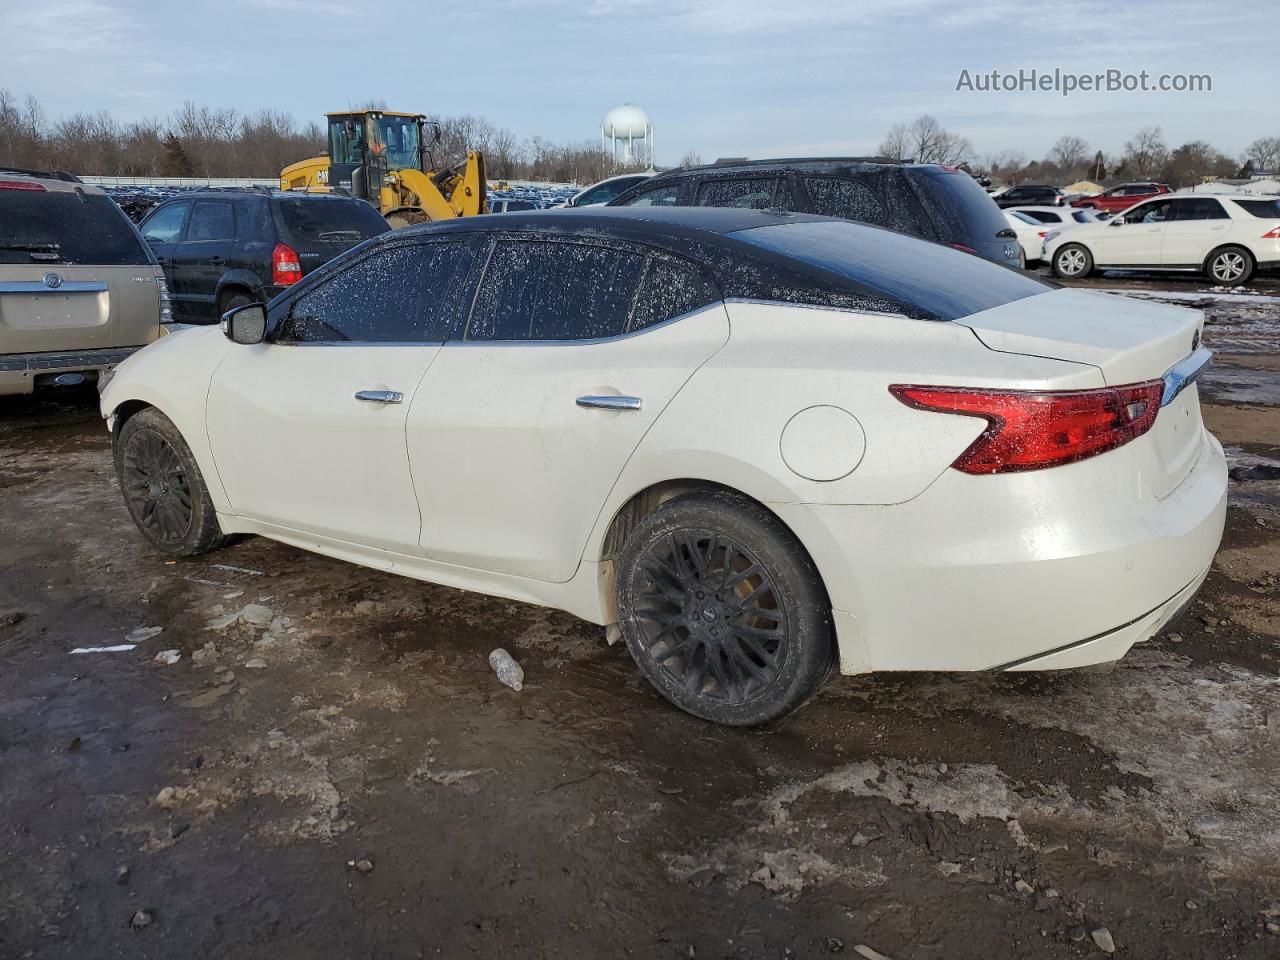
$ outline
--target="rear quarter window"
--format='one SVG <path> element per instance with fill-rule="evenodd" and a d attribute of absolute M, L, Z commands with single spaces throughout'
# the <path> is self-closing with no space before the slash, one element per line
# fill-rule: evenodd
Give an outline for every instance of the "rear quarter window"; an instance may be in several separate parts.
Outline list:
<path fill-rule="evenodd" d="M 66 191 L 0 190 L 0 264 L 56 263 L 113 266 L 150 264 L 150 255 L 122 209 L 107 196 L 80 190 Z"/>
<path fill-rule="evenodd" d="M 1280 200 L 1251 200 L 1237 199 L 1233 201 L 1252 216 L 1263 219 L 1280 219 Z"/>
<path fill-rule="evenodd" d="M 967 242 L 972 244 L 974 240 L 990 240 L 1007 227 L 999 207 L 969 175 L 962 172 L 952 173 L 932 168 L 915 169 L 908 167 L 905 172 L 909 180 L 918 192 L 929 215 L 937 227 L 940 239 L 950 242 Z"/>
<path fill-rule="evenodd" d="M 284 233 L 291 239 L 304 242 L 329 241 L 352 242 L 366 239 L 389 231 L 390 227 L 377 210 L 369 204 L 359 200 L 312 199 L 282 199 L 275 204 Z"/>
<path fill-rule="evenodd" d="M 810 268 L 815 277 L 834 277 L 842 279 L 866 295 L 913 307 L 923 314 L 941 320 L 954 320 L 1052 290 L 1051 286 L 1021 272 L 994 264 L 980 257 L 884 230 L 833 221 L 811 221 L 739 230 L 730 235 L 736 239 L 789 258 Z"/>

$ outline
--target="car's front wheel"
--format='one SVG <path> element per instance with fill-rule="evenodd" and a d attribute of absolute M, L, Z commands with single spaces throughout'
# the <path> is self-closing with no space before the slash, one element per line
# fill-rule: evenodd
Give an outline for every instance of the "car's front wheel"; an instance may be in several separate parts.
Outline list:
<path fill-rule="evenodd" d="M 175 556 L 192 556 L 219 547 L 225 540 L 203 478 L 189 448 L 175 425 L 157 409 L 147 408 L 130 417 L 113 435 L 113 457 L 118 479 L 129 512 L 144 537 L 158 549 Z"/>
<path fill-rule="evenodd" d="M 616 588 L 621 630 L 633 658 L 656 689 L 671 702 L 695 716 L 723 724 L 744 726 L 763 723 L 795 710 L 819 688 L 834 664 L 834 640 L 829 603 L 818 572 L 806 551 L 778 518 L 757 503 L 727 491 L 677 496 L 643 518 L 628 537 L 619 558 Z"/>
<path fill-rule="evenodd" d="M 1240 285 L 1247 283 L 1252 276 L 1255 269 L 1255 263 L 1249 251 L 1242 247 L 1233 246 L 1214 251 L 1206 261 L 1205 272 L 1208 279 L 1219 284 Z"/>
<path fill-rule="evenodd" d="M 1074 279 L 1088 276 L 1093 271 L 1093 259 L 1088 249 L 1079 244 L 1071 243 L 1063 246 L 1054 254 L 1052 264 L 1055 274 L 1061 278 Z"/>

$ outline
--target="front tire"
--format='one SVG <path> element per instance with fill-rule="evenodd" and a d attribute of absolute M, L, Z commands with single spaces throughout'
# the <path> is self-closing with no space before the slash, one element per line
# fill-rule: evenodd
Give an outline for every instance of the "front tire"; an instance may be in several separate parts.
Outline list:
<path fill-rule="evenodd" d="M 622 633 L 632 657 L 658 692 L 686 712 L 717 723 L 739 726 L 763 724 L 797 709 L 820 687 L 834 665 L 834 636 L 829 603 L 816 567 L 802 546 L 771 512 L 744 497 L 727 492 L 688 494 L 674 498 L 643 518 L 628 537 L 619 559 L 616 588 Z"/>
<path fill-rule="evenodd" d="M 1089 250 L 1079 243 L 1070 243 L 1064 245 L 1054 253 L 1052 264 L 1053 270 L 1058 277 L 1066 279 L 1078 279 L 1086 277 L 1093 271 L 1094 264 Z"/>
<path fill-rule="evenodd" d="M 122 493 L 131 516 L 142 534 L 157 549 L 174 556 L 194 556 L 221 546 L 225 541 L 204 481 L 192 454 L 175 425 L 155 408 L 147 408 L 130 417 L 113 435 L 113 458 Z"/>
<path fill-rule="evenodd" d="M 1250 252 L 1243 247 L 1231 246 L 1214 251 L 1206 261 L 1204 271 L 1207 278 L 1212 282 L 1224 285 L 1243 285 L 1250 280 L 1256 268 L 1255 262 Z"/>

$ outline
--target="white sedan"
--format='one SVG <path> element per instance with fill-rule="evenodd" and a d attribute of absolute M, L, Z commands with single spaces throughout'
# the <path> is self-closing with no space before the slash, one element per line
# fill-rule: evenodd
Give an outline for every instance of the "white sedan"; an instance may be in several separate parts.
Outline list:
<path fill-rule="evenodd" d="M 1280 200 L 1234 194 L 1164 194 L 1129 208 L 1105 223 L 1082 225 L 1061 232 L 1053 231 L 1045 238 L 1045 256 L 1058 276 L 1068 279 L 1081 278 L 1100 268 L 1203 273 L 1212 283 L 1236 285 L 1247 283 L 1258 269 L 1280 268 Z"/>
<path fill-rule="evenodd" d="M 1082 224 L 1091 224 L 1101 222 L 1093 209 L 1051 206 L 1018 206 L 1008 211 L 1022 213 L 1043 224 L 1060 229 Z"/>
<path fill-rule="evenodd" d="M 1023 266 L 1040 261 L 1043 255 L 1044 238 L 1050 230 L 1039 221 L 1022 212 L 1010 210 L 1003 210 L 1006 220 L 1015 233 L 1021 249 Z"/>
<path fill-rule="evenodd" d="M 163 338 L 122 363 L 101 394 L 123 497 L 143 536 L 168 555 L 189 556 L 218 547 L 232 534 L 256 534 L 400 575 L 568 610 L 619 635 L 654 688 L 691 714 L 728 724 L 760 724 L 800 706 L 832 671 L 1060 669 L 1113 661 L 1164 626 L 1195 595 L 1219 544 L 1225 515 L 1226 467 L 1222 449 L 1202 424 L 1195 379 L 1207 361 L 1200 312 L 1052 286 L 956 250 L 844 220 L 743 209 L 652 207 L 513 213 L 408 227 L 373 239 L 314 272 L 269 303 L 232 310 L 218 328 L 195 328 Z"/>

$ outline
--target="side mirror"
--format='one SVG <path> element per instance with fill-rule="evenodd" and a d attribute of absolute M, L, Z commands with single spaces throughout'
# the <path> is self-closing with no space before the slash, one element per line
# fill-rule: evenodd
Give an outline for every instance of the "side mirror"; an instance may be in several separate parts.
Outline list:
<path fill-rule="evenodd" d="M 1113 227 L 1123 225 L 1126 221 L 1123 216 L 1117 216 L 1111 220 L 1109 225 Z"/>
<path fill-rule="evenodd" d="M 223 315 L 221 324 L 224 335 L 233 342 L 247 345 L 261 343 L 265 337 L 267 322 L 265 306 L 259 302 L 232 309 Z"/>

